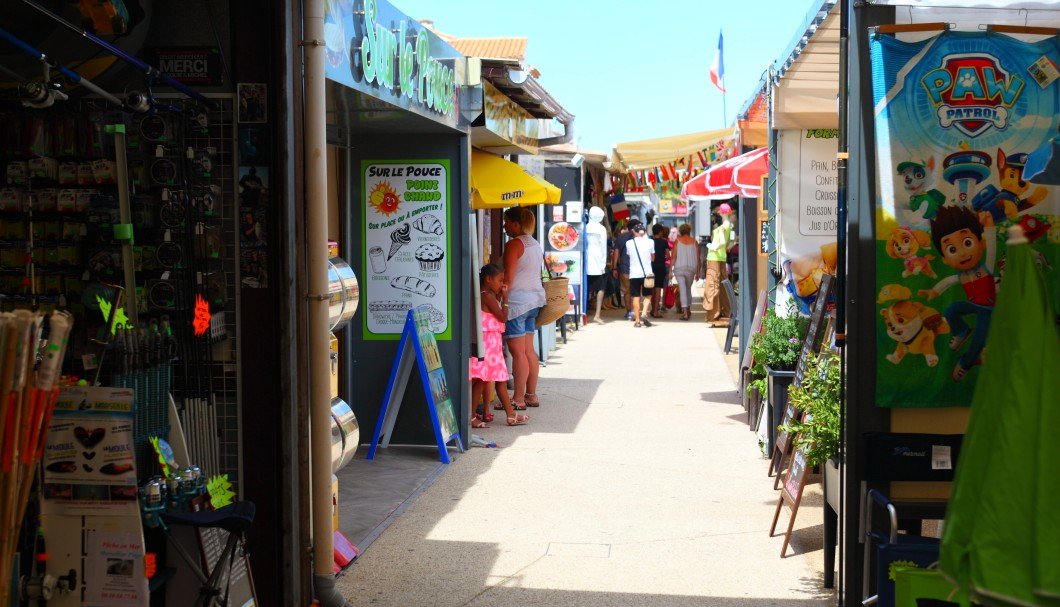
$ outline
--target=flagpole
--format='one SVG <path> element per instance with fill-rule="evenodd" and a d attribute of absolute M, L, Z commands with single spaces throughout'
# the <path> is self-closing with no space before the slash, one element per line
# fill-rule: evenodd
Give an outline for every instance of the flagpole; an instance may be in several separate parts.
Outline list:
<path fill-rule="evenodd" d="M 710 70 L 710 80 L 723 94 L 723 125 L 727 125 L 727 91 L 724 85 L 723 39 L 723 33 L 719 30 L 718 46 Z"/>

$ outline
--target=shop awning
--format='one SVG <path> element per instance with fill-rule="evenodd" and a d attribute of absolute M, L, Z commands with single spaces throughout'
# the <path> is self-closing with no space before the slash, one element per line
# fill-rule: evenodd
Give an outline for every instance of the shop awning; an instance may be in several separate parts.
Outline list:
<path fill-rule="evenodd" d="M 682 188 L 680 197 L 684 200 L 699 200 L 722 199 L 738 196 L 754 198 L 758 196 L 761 190 L 761 178 L 768 173 L 768 148 L 760 148 L 714 165 L 703 173 L 688 181 Z"/>
<path fill-rule="evenodd" d="M 701 153 L 708 157 L 710 151 L 716 152 L 732 147 L 735 143 L 735 128 L 731 127 L 717 130 L 646 140 L 614 144 L 610 164 L 617 171 L 627 173 L 634 170 L 653 169 L 659 166 L 691 158 L 694 162 L 699 163 Z"/>
<path fill-rule="evenodd" d="M 540 204 L 558 204 L 562 198 L 561 189 L 544 180 L 528 173 L 518 165 L 495 155 L 481 152 L 472 152 L 470 169 L 471 205 L 473 209 L 502 208 Z"/>

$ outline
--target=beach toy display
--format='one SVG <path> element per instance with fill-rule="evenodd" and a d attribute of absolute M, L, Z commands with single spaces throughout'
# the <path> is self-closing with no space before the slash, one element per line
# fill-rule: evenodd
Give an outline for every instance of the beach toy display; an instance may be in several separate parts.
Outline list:
<path fill-rule="evenodd" d="M 991 157 L 987 154 L 980 151 L 964 149 L 949 155 L 943 161 L 943 177 L 949 184 L 958 186 L 958 203 L 967 206 L 969 199 L 969 191 L 971 187 L 977 185 L 983 181 L 990 175 Z"/>

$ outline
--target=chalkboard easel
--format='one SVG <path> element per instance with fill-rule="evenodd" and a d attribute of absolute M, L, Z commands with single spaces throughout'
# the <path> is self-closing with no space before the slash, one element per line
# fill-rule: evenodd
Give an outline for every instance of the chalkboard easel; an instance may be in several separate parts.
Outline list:
<path fill-rule="evenodd" d="M 377 449 L 388 447 L 397 419 L 398 413 L 413 366 L 417 366 L 427 400 L 427 406 L 439 451 L 441 462 L 450 463 L 447 447 L 448 442 L 455 440 L 457 449 L 463 452 L 457 420 L 433 330 L 430 317 L 430 305 L 409 309 L 377 423 L 366 458 L 370 460 L 374 459 Z"/>
<path fill-rule="evenodd" d="M 802 412 L 797 410 L 789 398 L 778 427 L 774 450 L 770 463 L 769 476 L 775 474 L 774 489 L 777 489 L 789 462 L 794 443 L 791 433 L 780 429 L 782 427 L 788 427 L 797 418 L 802 418 Z"/>
<path fill-rule="evenodd" d="M 821 280 L 818 291 L 810 317 L 810 323 L 805 337 L 803 341 L 793 380 L 794 386 L 799 386 L 805 374 L 810 357 L 817 352 L 819 339 L 822 335 L 824 327 L 823 322 L 834 277 L 830 274 L 823 274 Z"/>
<path fill-rule="evenodd" d="M 791 458 L 791 463 L 784 480 L 769 534 L 771 538 L 774 534 L 782 507 L 787 504 L 791 511 L 781 551 L 781 558 L 785 557 L 790 540 L 794 522 L 801 500 L 806 483 L 808 468 L 805 454 L 800 447 L 796 447 Z"/>

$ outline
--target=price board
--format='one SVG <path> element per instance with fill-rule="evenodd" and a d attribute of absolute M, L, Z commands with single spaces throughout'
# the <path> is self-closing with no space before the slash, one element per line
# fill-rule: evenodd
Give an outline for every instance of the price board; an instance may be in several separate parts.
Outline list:
<path fill-rule="evenodd" d="M 795 372 L 793 382 L 795 386 L 799 386 L 805 374 L 810 357 L 817 352 L 819 340 L 824 331 L 824 319 L 833 279 L 833 275 L 825 274 L 821 276 L 821 281 L 816 299 L 810 315 L 810 323 L 803 342 Z"/>
<path fill-rule="evenodd" d="M 792 455 L 791 462 L 783 483 L 770 530 L 769 535 L 773 537 L 782 507 L 787 504 L 791 512 L 784 538 L 781 551 L 781 558 L 785 558 L 787 548 L 789 544 L 794 522 L 801 500 L 806 483 L 808 468 L 805 453 L 800 447 L 796 447 Z"/>

